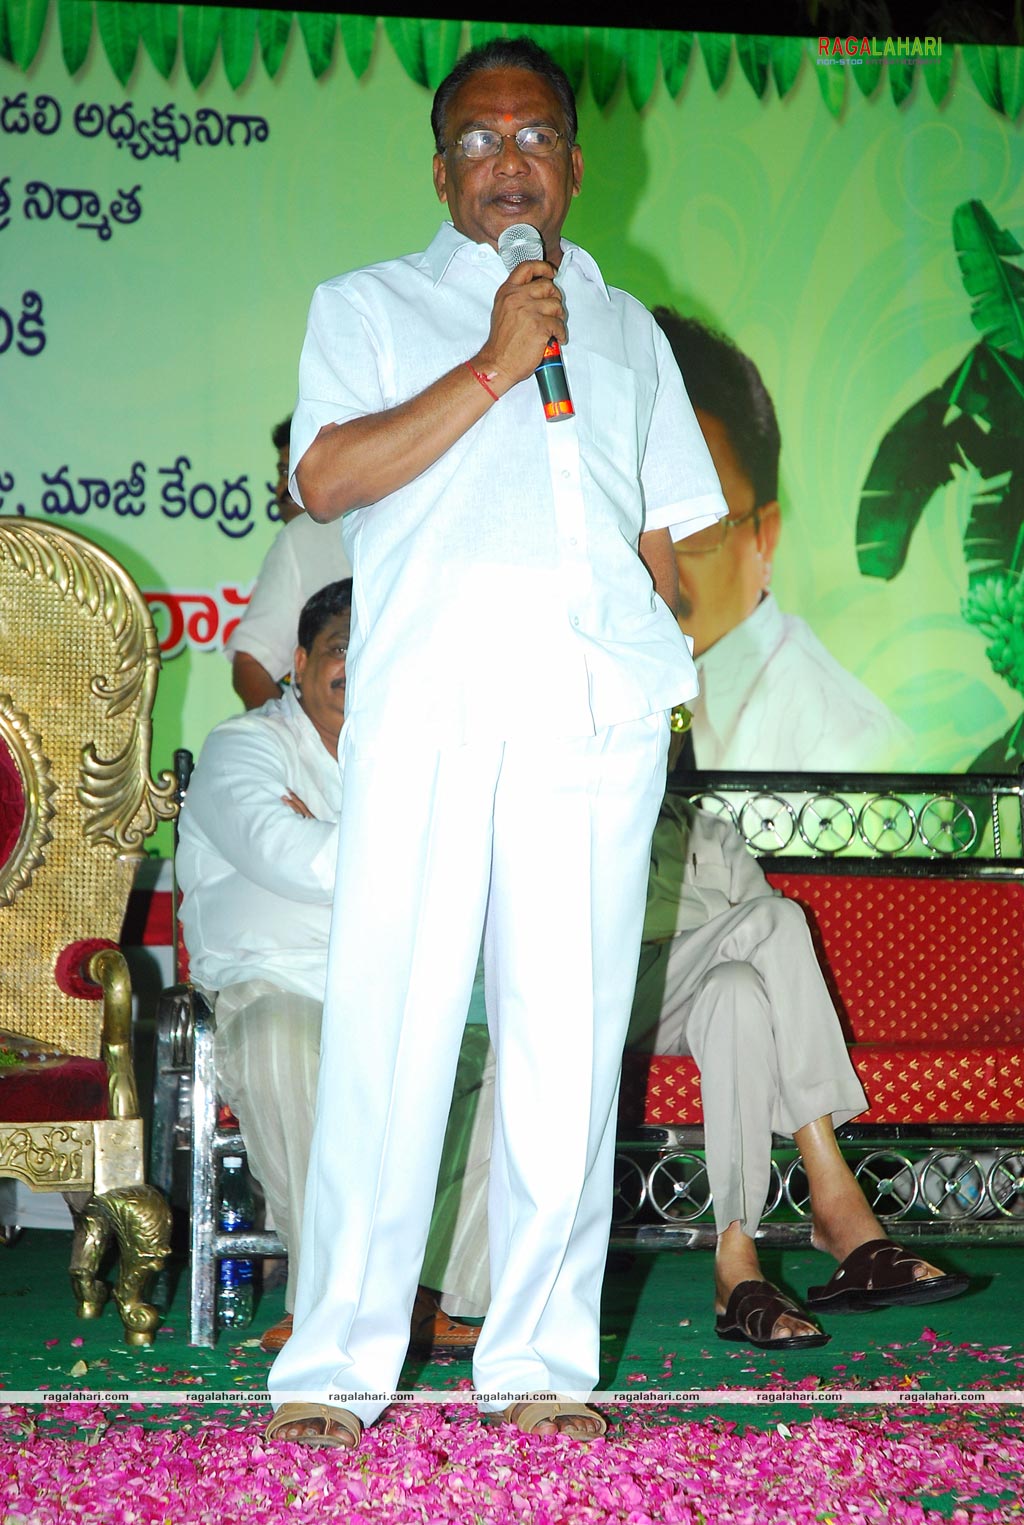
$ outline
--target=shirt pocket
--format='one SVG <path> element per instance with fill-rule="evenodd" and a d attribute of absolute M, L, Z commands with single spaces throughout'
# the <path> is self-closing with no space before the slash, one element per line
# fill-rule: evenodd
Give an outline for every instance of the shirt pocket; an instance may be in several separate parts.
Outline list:
<path fill-rule="evenodd" d="M 599 353 L 584 350 L 574 354 L 567 347 L 565 360 L 570 392 L 580 423 L 590 436 L 592 449 L 613 464 L 616 471 L 635 480 L 639 477 L 655 396 L 653 386 L 631 367 L 611 360 Z"/>

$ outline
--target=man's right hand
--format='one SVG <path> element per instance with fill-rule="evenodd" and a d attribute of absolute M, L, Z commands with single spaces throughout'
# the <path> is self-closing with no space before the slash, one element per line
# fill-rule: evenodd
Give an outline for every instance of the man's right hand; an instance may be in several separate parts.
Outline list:
<path fill-rule="evenodd" d="M 561 344 L 567 342 L 566 317 L 562 295 L 554 281 L 555 267 L 545 261 L 526 261 L 513 270 L 495 294 L 488 340 L 470 363 L 475 369 L 488 378 L 494 391 L 500 395 L 533 373 L 541 362 L 547 342 L 552 336 Z"/>
<path fill-rule="evenodd" d="M 497 290 L 493 303 L 489 337 L 475 358 L 460 363 L 416 396 L 383 411 L 323 426 L 296 467 L 302 501 L 311 518 L 325 523 L 355 509 L 374 504 L 405 486 L 431 466 L 509 390 L 536 370 L 550 337 L 566 340 L 566 318 L 562 297 L 553 280 L 554 267 L 546 261 L 528 261 L 517 267 Z"/>

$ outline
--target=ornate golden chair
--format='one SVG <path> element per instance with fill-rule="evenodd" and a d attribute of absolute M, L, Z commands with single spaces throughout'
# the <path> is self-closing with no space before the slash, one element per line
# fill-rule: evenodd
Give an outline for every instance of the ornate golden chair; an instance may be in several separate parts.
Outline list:
<path fill-rule="evenodd" d="M 151 1344 L 159 1315 L 141 1299 L 149 1276 L 161 1268 L 170 1246 L 170 1212 L 160 1193 L 144 1182 L 142 1129 L 131 1052 L 131 995 L 127 964 L 116 946 L 134 873 L 148 833 L 175 812 L 173 776 L 150 777 L 151 714 L 159 664 L 158 644 L 146 603 L 128 575 L 111 557 L 80 536 L 48 523 L 0 515 L 0 1030 L 0 1176 L 14 1176 L 36 1191 L 63 1192 L 75 1219 L 70 1278 L 81 1318 L 98 1317 L 108 1293 L 98 1265 L 113 1235 L 121 1255 L 115 1295 L 129 1344 Z"/>

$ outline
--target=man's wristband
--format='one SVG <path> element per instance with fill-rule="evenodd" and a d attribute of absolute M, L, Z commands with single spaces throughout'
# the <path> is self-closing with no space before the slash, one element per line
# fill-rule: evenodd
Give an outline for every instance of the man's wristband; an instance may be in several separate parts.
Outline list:
<path fill-rule="evenodd" d="M 470 372 L 489 395 L 495 401 L 499 400 L 497 395 L 491 387 L 486 377 L 476 370 L 470 361 L 465 362 L 465 363 Z"/>

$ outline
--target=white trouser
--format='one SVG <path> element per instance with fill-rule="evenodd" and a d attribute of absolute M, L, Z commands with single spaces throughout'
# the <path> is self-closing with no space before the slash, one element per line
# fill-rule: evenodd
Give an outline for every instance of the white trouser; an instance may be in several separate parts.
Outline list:
<path fill-rule="evenodd" d="M 479 744 L 437 752 L 403 746 L 395 737 L 364 755 L 356 723 L 346 725 L 341 743 L 345 783 L 317 1106 L 307 1191 L 294 1333 L 271 1369 L 270 1390 L 366 1393 L 345 1403 L 367 1423 L 378 1415 L 402 1368 L 462 1036 L 483 929 L 489 1028 L 498 1063 L 488 1205 L 491 1303 L 474 1358 L 477 1391 L 591 1390 L 598 1374 L 600 1290 L 609 1228 L 618 1074 L 637 968 L 652 834 L 663 792 L 668 730 L 661 714 L 607 729 L 594 737 Z"/>
<path fill-rule="evenodd" d="M 219 1091 L 238 1119 L 252 1173 L 260 1183 L 275 1226 L 289 1254 L 285 1308 L 293 1311 L 302 1225 L 302 1211 L 317 1083 L 322 1004 L 307 996 L 280 989 L 261 979 L 230 985 L 217 995 L 215 1056 Z"/>
<path fill-rule="evenodd" d="M 836 1012 L 823 980 L 802 909 L 789 901 L 769 895 L 742 903 L 700 927 L 660 944 L 644 944 L 626 1047 L 650 1053 L 692 1054 L 700 1068 L 708 1172 L 718 1232 L 736 1220 L 753 1236 L 763 1212 L 769 1186 L 772 1133 L 789 1134 L 825 1114 L 838 1126 L 866 1108 L 867 1100 L 851 1063 Z M 470 1140 L 463 1174 L 457 1154 L 444 1164 L 423 1280 L 445 1291 L 444 1305 L 452 1315 L 481 1315 L 488 1305 L 486 1194 L 494 1061 L 486 1060 L 475 1077 L 463 1063 L 449 1133 Z"/>

